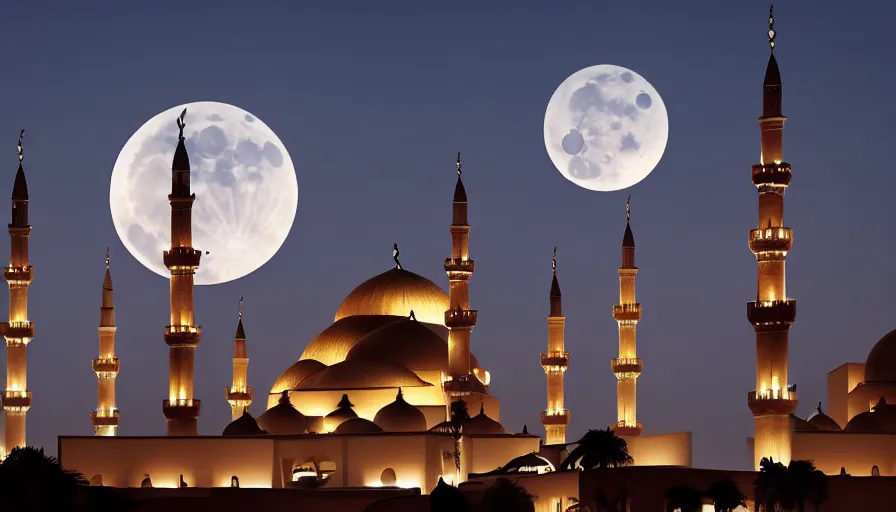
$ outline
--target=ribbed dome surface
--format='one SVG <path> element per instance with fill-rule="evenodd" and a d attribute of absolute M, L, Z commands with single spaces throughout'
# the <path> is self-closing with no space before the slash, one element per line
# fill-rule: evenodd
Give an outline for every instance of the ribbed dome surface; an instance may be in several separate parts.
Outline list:
<path fill-rule="evenodd" d="M 264 435 L 266 432 L 259 427 L 255 419 L 246 410 L 239 418 L 238 418 L 226 426 L 222 433 L 222 436 L 236 436 L 259 435 Z"/>
<path fill-rule="evenodd" d="M 325 367 L 324 363 L 311 359 L 304 359 L 296 362 L 280 375 L 273 385 L 270 392 L 271 394 L 280 393 L 285 390 L 295 390 L 303 380 L 310 375 Z"/>
<path fill-rule="evenodd" d="M 334 431 L 335 434 L 367 434 L 384 432 L 381 428 L 369 420 L 362 418 L 352 418 L 341 423 Z"/>
<path fill-rule="evenodd" d="M 304 360 L 312 359 L 327 365 L 332 365 L 343 361 L 357 341 L 367 334 L 383 326 L 401 319 L 400 317 L 379 315 L 377 316 L 353 316 L 340 319 L 319 333 L 306 347 L 299 359 Z M 400 316 L 405 317 L 406 313 Z"/>
<path fill-rule="evenodd" d="M 418 320 L 423 322 L 444 325 L 444 313 L 449 307 L 449 296 L 436 284 L 421 276 L 403 269 L 393 268 L 370 279 L 357 286 L 343 301 L 337 310 L 334 321 L 353 316 L 385 315 L 406 316 L 411 310 L 415 311 Z"/>
<path fill-rule="evenodd" d="M 896 405 L 887 404 L 885 400 L 881 398 L 880 402 L 869 411 L 861 413 L 852 418 L 847 424 L 844 430 L 851 433 L 895 434 L 896 434 Z"/>
<path fill-rule="evenodd" d="M 304 415 L 294 408 L 289 400 L 288 393 L 284 391 L 277 405 L 269 409 L 257 419 L 257 425 L 272 435 L 289 435 L 304 434 L 307 430 L 307 421 Z"/>
<path fill-rule="evenodd" d="M 842 429 L 836 421 L 824 413 L 821 408 L 820 402 L 817 411 L 808 417 L 807 423 L 818 430 L 825 431 L 842 431 Z"/>
<path fill-rule="evenodd" d="M 896 329 L 888 333 L 877 342 L 870 352 L 866 360 L 865 367 L 865 382 L 881 382 L 896 383 Z"/>
<path fill-rule="evenodd" d="M 388 363 L 363 359 L 352 359 L 321 369 L 303 380 L 298 386 L 298 390 L 343 390 L 430 386 L 411 371 L 400 366 Z"/>
<path fill-rule="evenodd" d="M 440 326 L 430 326 L 406 317 L 376 329 L 360 339 L 348 353 L 346 360 L 361 359 L 382 361 L 416 371 L 425 370 L 437 370 L 448 371 L 448 345 L 444 338 L 433 329 L 445 329 Z M 480 366 L 477 359 L 471 355 L 471 364 L 474 369 Z"/>
<path fill-rule="evenodd" d="M 387 432 L 423 432 L 427 430 L 425 415 L 416 407 L 406 402 L 400 389 L 396 400 L 380 409 L 374 417 L 374 423 Z"/>

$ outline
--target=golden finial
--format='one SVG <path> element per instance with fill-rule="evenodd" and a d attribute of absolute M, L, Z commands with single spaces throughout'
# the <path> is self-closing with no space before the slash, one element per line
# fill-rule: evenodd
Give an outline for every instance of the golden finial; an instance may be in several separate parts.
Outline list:
<path fill-rule="evenodd" d="M 110 268 L 110 249 L 108 246 L 106 250 L 105 260 L 106 270 L 108 271 Z"/>
<path fill-rule="evenodd" d="M 25 133 L 25 129 L 21 129 L 20 134 L 18 140 L 17 147 L 19 163 L 21 164 L 23 160 L 23 138 Z"/>
<path fill-rule="evenodd" d="M 393 259 L 395 263 L 395 268 L 402 271 L 402 267 L 400 263 L 399 258 L 400 253 L 399 250 L 398 245 L 397 243 L 393 243 Z"/>
<path fill-rule="evenodd" d="M 238 315 L 240 320 L 242 319 L 243 313 L 243 298 L 241 295 L 241 297 L 238 304 Z"/>
<path fill-rule="evenodd" d="M 555 275 L 556 275 L 557 267 L 557 249 L 556 245 L 553 249 L 552 264 L 552 270 Z"/>
<path fill-rule="evenodd" d="M 768 22 L 769 21 L 768 39 L 770 48 L 773 53 L 775 46 L 775 42 L 776 32 L 774 29 L 774 21 L 773 9 L 774 7 L 772 3 L 770 6 Z"/>
<path fill-rule="evenodd" d="M 631 211 L 630 204 L 631 194 L 629 194 L 626 204 L 626 219 L 628 224 L 630 221 L 631 215 Z"/>
<path fill-rule="evenodd" d="M 184 140 L 183 131 L 185 124 L 184 119 L 187 112 L 187 111 L 186 107 L 182 112 L 177 120 L 177 125 L 179 129 L 179 140 Z"/>
<path fill-rule="evenodd" d="M 460 179 L 462 172 L 461 153 L 459 152 L 457 153 L 456 170 L 457 174 Z"/>

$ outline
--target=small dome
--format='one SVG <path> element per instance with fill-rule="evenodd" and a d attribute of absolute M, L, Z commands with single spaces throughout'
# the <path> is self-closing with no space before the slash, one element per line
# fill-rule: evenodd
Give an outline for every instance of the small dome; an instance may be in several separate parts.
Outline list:
<path fill-rule="evenodd" d="M 391 363 L 414 371 L 429 370 L 448 371 L 448 345 L 444 338 L 427 324 L 406 317 L 376 329 L 357 341 L 348 353 L 346 360 L 359 359 L 375 360 Z M 479 368 L 479 362 L 471 353 L 471 368 Z M 445 329 L 440 326 L 436 328 Z"/>
<path fill-rule="evenodd" d="M 877 342 L 870 352 L 865 363 L 865 382 L 883 382 L 896 383 L 896 329 L 888 333 Z"/>
<path fill-rule="evenodd" d="M 817 411 L 809 416 L 807 419 L 807 423 L 818 430 L 825 431 L 841 431 L 842 429 L 837 422 L 822 411 L 821 404 L 820 402 L 817 407 Z"/>
<path fill-rule="evenodd" d="M 486 415 L 484 411 L 484 407 L 481 406 L 480 413 L 464 423 L 463 428 L 463 432 L 466 434 L 508 434 L 505 428 L 497 421 Z"/>
<path fill-rule="evenodd" d="M 503 473 L 545 473 L 555 471 L 555 467 L 550 461 L 536 453 L 532 452 L 515 458 L 510 461 L 501 468 Z"/>
<path fill-rule="evenodd" d="M 295 390 L 302 381 L 310 375 L 325 367 L 324 363 L 311 359 L 304 359 L 296 362 L 280 375 L 272 386 L 270 394 L 279 394 L 286 390 Z"/>
<path fill-rule="evenodd" d="M 789 416 L 793 423 L 793 427 L 795 431 L 817 431 L 818 429 L 808 421 L 801 418 L 791 413 Z"/>
<path fill-rule="evenodd" d="M 352 409 L 354 406 L 349 399 L 347 394 L 343 394 L 342 398 L 338 404 L 336 409 L 328 414 L 323 420 L 323 423 L 325 431 L 330 432 L 334 431 L 340 424 L 347 420 L 357 418 L 357 414 Z"/>
<path fill-rule="evenodd" d="M 373 389 L 407 387 L 421 387 L 430 385 L 411 371 L 402 367 L 388 363 L 361 359 L 351 359 L 322 369 L 309 376 L 300 383 L 297 389 L 302 390 L 340 390 Z"/>
<path fill-rule="evenodd" d="M 311 359 L 316 360 L 326 365 L 332 365 L 343 361 L 356 342 L 367 334 L 389 323 L 399 320 L 401 317 L 382 315 L 376 316 L 353 316 L 340 319 L 319 333 L 307 346 L 301 355 L 300 360 L 306 360 Z"/>
<path fill-rule="evenodd" d="M 896 434 L 896 405 L 890 405 L 886 403 L 886 400 L 882 397 L 876 406 L 870 410 L 859 414 L 853 417 L 847 424 L 844 430 L 851 433 L 892 434 Z"/>
<path fill-rule="evenodd" d="M 416 407 L 406 402 L 400 388 L 395 401 L 381 408 L 375 415 L 374 422 L 385 431 L 390 432 L 423 432 L 427 430 L 425 415 Z"/>
<path fill-rule="evenodd" d="M 415 311 L 418 319 L 423 322 L 444 325 L 444 313 L 449 307 L 449 297 L 438 285 L 421 276 L 403 269 L 393 268 L 371 278 L 359 285 L 344 299 L 337 311 L 334 321 L 353 316 L 385 315 L 404 316 L 411 310 Z"/>
<path fill-rule="evenodd" d="M 334 431 L 335 434 L 365 434 L 380 433 L 384 431 L 381 428 L 369 420 L 362 418 L 352 418 L 341 423 Z"/>
<path fill-rule="evenodd" d="M 222 436 L 236 436 L 259 435 L 264 435 L 266 432 L 259 427 L 255 419 L 250 415 L 248 411 L 244 411 L 241 416 L 226 426 L 222 433 Z"/>
<path fill-rule="evenodd" d="M 279 403 L 258 417 L 257 422 L 258 426 L 265 430 L 272 435 L 289 435 L 304 434 L 307 430 L 307 421 L 304 415 L 294 408 L 289 399 L 288 391 L 283 391 Z"/>

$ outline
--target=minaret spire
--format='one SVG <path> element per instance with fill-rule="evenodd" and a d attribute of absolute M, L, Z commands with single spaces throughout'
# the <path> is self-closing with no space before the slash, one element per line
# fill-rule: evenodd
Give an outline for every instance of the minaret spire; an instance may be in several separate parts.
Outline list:
<path fill-rule="evenodd" d="M 169 363 L 169 396 L 163 402 L 163 412 L 166 418 L 169 436 L 192 436 L 197 434 L 200 400 L 194 399 L 194 355 L 201 338 L 201 327 L 194 324 L 194 273 L 199 268 L 201 251 L 192 248 L 192 233 L 191 212 L 195 196 L 190 189 L 190 164 L 183 133 L 185 122 L 186 108 L 176 120 L 179 130 L 178 141 L 172 164 L 172 188 L 168 197 L 171 207 L 171 249 L 163 252 L 163 260 L 170 273 L 170 324 L 164 328 L 164 339 L 170 348 Z"/>
<path fill-rule="evenodd" d="M 115 352 L 115 338 L 117 329 L 115 320 L 113 288 L 110 270 L 110 252 L 107 246 L 105 258 L 105 273 L 102 288 L 101 319 L 98 329 L 99 341 L 99 356 L 92 360 L 92 368 L 97 376 L 97 407 L 89 415 L 96 436 L 116 436 L 119 423 L 119 413 L 116 403 L 116 380 L 121 366 Z"/>
<path fill-rule="evenodd" d="M 462 178 L 462 166 L 459 152 L 456 165 L 457 179 L 453 200 L 453 208 L 452 223 L 449 228 L 451 233 L 452 247 L 451 256 L 446 258 L 444 267 L 450 282 L 449 300 L 450 305 L 445 314 L 445 323 L 449 330 L 449 379 L 445 384 L 446 391 L 454 395 L 460 395 L 484 391 L 485 385 L 476 378 L 471 367 L 470 346 L 471 332 L 476 323 L 477 311 L 470 308 L 469 283 L 474 271 L 474 260 L 469 257 L 469 239 L 470 227 L 467 221 L 467 197 Z"/>
<path fill-rule="evenodd" d="M 9 288 L 9 320 L 0 326 L 6 341 L 7 353 L 7 385 L 2 394 L 2 401 L 5 414 L 5 443 L 4 447 L 7 452 L 17 447 L 26 447 L 26 415 L 32 404 L 32 393 L 27 390 L 27 347 L 34 335 L 34 323 L 28 319 L 28 300 L 30 285 L 33 279 L 34 269 L 29 260 L 29 239 L 31 228 L 28 219 L 29 195 L 23 165 L 24 154 L 23 141 L 25 130 L 21 129 L 17 145 L 18 165 L 11 197 L 11 221 L 8 226 L 10 241 L 10 260 L 3 273 Z"/>
<path fill-rule="evenodd" d="M 758 192 L 758 225 L 749 232 L 749 248 L 757 258 L 758 274 L 758 286 L 756 300 L 747 304 L 747 316 L 756 333 L 756 387 L 748 396 L 748 404 L 754 416 L 754 464 L 757 471 L 762 457 L 769 457 L 786 465 L 791 459 L 791 431 L 789 415 L 797 408 L 797 395 L 788 384 L 788 360 L 789 328 L 795 320 L 796 302 L 787 298 L 785 268 L 786 257 L 792 246 L 792 230 L 784 226 L 784 197 L 792 176 L 791 165 L 783 161 L 783 129 L 786 119 L 782 113 L 782 97 L 780 72 L 773 52 L 776 47 L 773 10 L 770 9 L 768 38 L 771 51 L 763 83 L 763 114 L 759 119 L 761 138 L 761 163 L 752 166 L 752 181 Z"/>
<path fill-rule="evenodd" d="M 247 369 L 249 361 L 246 344 L 246 337 L 242 321 L 243 315 L 243 297 L 240 297 L 238 308 L 238 322 L 234 342 L 233 370 L 232 385 L 226 388 L 226 398 L 232 408 L 232 420 L 236 420 L 250 407 L 254 397 L 254 387 L 247 387 Z"/>
<path fill-rule="evenodd" d="M 550 305 L 549 314 L 547 318 L 548 328 L 547 352 L 540 355 L 540 362 L 546 374 L 547 394 L 547 408 L 541 413 L 541 419 L 545 429 L 545 445 L 564 444 L 566 440 L 566 431 L 570 418 L 569 412 L 564 405 L 564 374 L 567 369 L 569 360 L 569 354 L 565 349 L 565 318 L 562 314 L 562 299 L 557 274 L 557 248 L 554 247 L 552 259 L 552 281 L 550 291 Z"/>
<path fill-rule="evenodd" d="M 619 350 L 618 357 L 611 360 L 611 367 L 617 379 L 617 421 L 610 426 L 618 436 L 637 436 L 643 432 L 643 424 L 636 419 L 636 398 L 637 380 L 643 370 L 643 360 L 637 356 L 636 341 L 636 327 L 641 318 L 641 306 L 636 300 L 636 280 L 639 270 L 635 265 L 635 245 L 630 223 L 631 217 L 630 194 L 626 204 L 626 225 L 622 245 L 622 264 L 618 271 L 620 287 L 620 303 L 613 306 L 613 316 L 618 326 L 618 342 Z"/>

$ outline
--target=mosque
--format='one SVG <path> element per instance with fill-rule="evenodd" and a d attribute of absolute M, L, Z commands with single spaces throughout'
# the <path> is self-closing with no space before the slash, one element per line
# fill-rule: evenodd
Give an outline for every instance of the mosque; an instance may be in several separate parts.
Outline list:
<path fill-rule="evenodd" d="M 169 388 L 160 405 L 167 422 L 167 436 L 119 437 L 115 384 L 120 365 L 115 350 L 114 294 L 108 252 L 102 290 L 98 356 L 90 362 L 97 377 L 97 408 L 89 413 L 95 436 L 60 436 L 58 454 L 63 466 L 87 475 L 93 485 L 127 488 L 189 488 L 416 489 L 428 494 L 442 481 L 452 485 L 512 473 L 539 497 L 539 510 L 557 510 L 586 489 L 585 473 L 555 471 L 574 441 L 566 438 L 570 412 L 564 405 L 564 375 L 571 359 L 564 343 L 564 320 L 555 249 L 547 312 L 547 348 L 539 357 L 546 376 L 547 404 L 541 415 L 545 435 L 509 432 L 500 422 L 500 399 L 490 394 L 490 373 L 470 350 L 478 310 L 472 309 L 469 286 L 476 264 L 470 256 L 468 202 L 459 153 L 451 209 L 451 253 L 444 261 L 449 291 L 401 266 L 398 246 L 393 249 L 394 267 L 359 284 L 337 307 L 332 323 L 311 340 L 295 361 L 278 376 L 266 397 L 258 396 L 246 378 L 251 346 L 240 307 L 234 339 L 233 379 L 224 396 L 233 414 L 219 436 L 197 436 L 202 401 L 194 396 L 194 357 L 203 332 L 194 318 L 193 274 L 200 265 L 201 252 L 192 247 L 190 162 L 183 136 L 186 110 L 176 121 L 181 131 L 171 167 L 171 248 L 162 255 L 170 274 L 170 322 L 162 332 L 169 349 Z M 752 180 L 759 194 L 757 227 L 749 232 L 749 247 L 758 260 L 757 300 L 747 303 L 747 316 L 756 331 L 756 382 L 746 401 L 755 418 L 755 436 L 749 440 L 755 468 L 764 456 L 786 463 L 795 459 L 811 460 L 828 475 L 896 476 L 896 329 L 879 340 L 863 363 L 845 363 L 828 374 L 827 415 L 821 407 L 807 419 L 796 418 L 797 388 L 788 381 L 788 331 L 796 316 L 795 301 L 786 295 L 785 263 L 794 235 L 783 219 L 784 196 L 791 179 L 791 165 L 783 160 L 782 82 L 775 54 L 774 18 L 770 16 L 769 41 L 771 49 L 763 84 L 760 163 L 752 166 Z M 617 380 L 617 417 L 608 426 L 627 442 L 636 467 L 617 470 L 633 479 L 697 480 L 720 474 L 746 482 L 755 473 L 691 469 L 691 433 L 646 434 L 637 418 L 636 389 L 644 365 L 636 349 L 636 329 L 643 310 L 636 298 L 635 240 L 626 204 L 626 223 L 622 240 L 619 301 L 611 310 L 618 325 L 619 353 L 610 363 Z M 28 291 L 35 272 L 28 255 L 29 201 L 20 136 L 9 227 L 11 260 L 4 270 L 10 296 L 9 321 L 0 326 L 7 343 L 7 385 L 3 397 L 5 450 L 26 445 L 26 417 L 33 398 L 27 387 L 27 347 L 35 331 L 28 313 Z M 452 404 L 462 399 L 470 417 L 452 423 Z M 266 411 L 255 419 L 247 410 L 258 399 L 266 402 Z"/>

